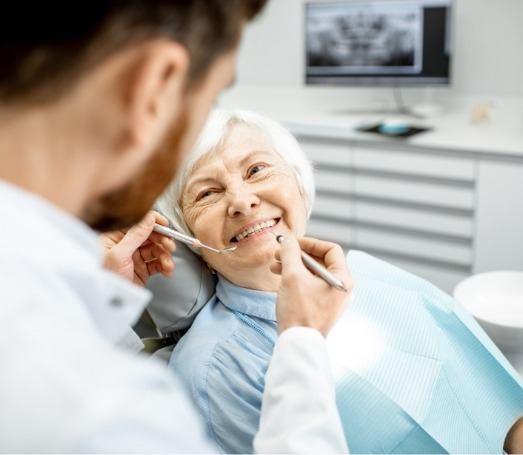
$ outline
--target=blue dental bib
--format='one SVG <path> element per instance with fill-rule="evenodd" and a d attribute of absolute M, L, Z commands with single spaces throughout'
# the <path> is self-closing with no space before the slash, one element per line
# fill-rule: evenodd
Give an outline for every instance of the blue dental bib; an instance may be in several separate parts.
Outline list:
<path fill-rule="evenodd" d="M 523 413 L 523 384 L 520 377 L 472 317 L 452 298 L 424 280 L 359 251 L 351 251 L 347 260 L 355 282 L 353 302 L 327 339 L 336 382 L 337 403 L 351 453 L 501 453 L 506 434 L 512 425 Z"/>

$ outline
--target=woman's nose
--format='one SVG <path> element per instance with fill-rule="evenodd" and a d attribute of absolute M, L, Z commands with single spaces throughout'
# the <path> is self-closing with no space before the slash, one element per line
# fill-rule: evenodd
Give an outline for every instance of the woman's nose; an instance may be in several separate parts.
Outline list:
<path fill-rule="evenodd" d="M 234 193 L 230 195 L 230 202 L 228 208 L 228 215 L 231 217 L 237 217 L 243 215 L 247 215 L 254 211 L 259 207 L 260 203 L 260 199 L 256 194 L 244 187 L 237 189 Z"/>

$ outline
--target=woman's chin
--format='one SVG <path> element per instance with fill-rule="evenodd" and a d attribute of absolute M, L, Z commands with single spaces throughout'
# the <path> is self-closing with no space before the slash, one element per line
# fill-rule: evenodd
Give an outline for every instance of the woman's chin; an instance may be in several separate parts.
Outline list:
<path fill-rule="evenodd" d="M 237 250 L 231 253 L 240 259 L 241 257 L 243 261 L 247 260 L 251 264 L 255 266 L 269 263 L 274 260 L 275 254 L 279 247 L 273 235 L 269 237 L 267 236 L 264 238 L 253 239 L 238 246 Z"/>

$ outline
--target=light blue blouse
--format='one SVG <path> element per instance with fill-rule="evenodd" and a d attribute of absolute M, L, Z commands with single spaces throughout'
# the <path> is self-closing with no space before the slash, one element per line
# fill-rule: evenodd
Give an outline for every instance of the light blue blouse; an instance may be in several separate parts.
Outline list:
<path fill-rule="evenodd" d="M 216 288 L 216 293 L 200 312 L 187 334 L 177 344 L 169 364 L 174 367 L 188 388 L 205 419 L 208 432 L 224 453 L 252 453 L 254 436 L 259 426 L 259 417 L 264 387 L 264 378 L 272 353 L 277 335 L 277 327 L 275 313 L 276 293 L 257 291 L 238 287 L 220 276 Z"/>
<path fill-rule="evenodd" d="M 347 259 L 356 284 L 353 301 L 329 343 L 334 344 L 333 363 L 346 357 L 360 360 L 346 363 L 335 375 L 337 403 L 349 447 L 352 453 L 500 453 L 507 430 L 523 412 L 523 389 L 521 379 L 472 318 L 451 298 L 425 281 L 362 252 L 351 251 Z M 277 335 L 275 316 L 276 294 L 243 289 L 220 277 L 214 296 L 202 310 L 189 331 L 175 348 L 171 361 L 188 387 L 205 419 L 208 433 L 225 453 L 253 453 L 252 443 L 258 427 L 265 375 Z M 369 364 L 367 357 L 376 354 L 371 347 L 377 344 L 374 334 L 383 342 L 379 352 L 379 360 Z M 370 322 L 378 331 L 361 332 L 355 321 Z M 348 332 L 344 349 L 343 330 L 356 332 L 356 342 Z"/>

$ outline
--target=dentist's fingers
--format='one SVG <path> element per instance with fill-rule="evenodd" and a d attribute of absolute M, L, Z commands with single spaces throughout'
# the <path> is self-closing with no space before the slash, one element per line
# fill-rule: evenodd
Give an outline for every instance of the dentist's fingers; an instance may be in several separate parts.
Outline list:
<path fill-rule="evenodd" d="M 176 246 L 174 240 L 162 234 L 157 233 L 153 231 L 146 242 L 145 241 L 144 245 L 148 243 L 149 241 L 156 244 L 160 245 L 171 253 L 175 252 Z"/>
<path fill-rule="evenodd" d="M 146 242 L 153 231 L 154 224 L 156 220 L 154 212 L 149 212 L 142 220 L 128 230 L 120 242 L 114 247 L 121 256 L 132 256 L 135 251 L 145 242 Z"/>
<path fill-rule="evenodd" d="M 279 331 L 281 332 L 291 327 L 300 326 L 315 328 L 325 336 L 330 330 L 344 310 L 348 301 L 349 294 L 332 287 L 322 279 L 316 276 L 306 268 L 302 261 L 301 254 L 302 248 L 308 253 L 320 258 L 331 271 L 335 271 L 348 289 L 352 290 L 352 284 L 341 248 L 335 244 L 312 239 L 305 241 L 303 245 L 294 238 L 289 236 L 281 244 L 281 249 L 279 255 L 281 259 L 281 283 L 278 295 L 276 311 Z M 278 267 L 276 263 L 271 265 L 271 270 L 278 272 Z"/>
<path fill-rule="evenodd" d="M 345 256 L 342 248 L 338 245 L 332 242 L 323 241 L 309 237 L 304 237 L 297 240 L 301 249 L 327 268 L 331 272 L 335 275 L 342 275 L 338 278 L 342 279 L 347 276 L 346 273 L 347 269 L 345 265 Z M 280 251 L 276 251 L 274 260 L 270 267 L 271 273 L 281 274 L 282 268 Z M 341 269 L 337 266 L 341 264 Z"/>
<path fill-rule="evenodd" d="M 309 237 L 304 237 L 298 240 L 302 250 L 320 262 L 331 272 L 336 275 L 339 274 L 344 275 L 347 270 L 344 252 L 340 246 L 334 243 L 320 240 Z M 342 276 L 339 277 L 343 280 Z"/>
<path fill-rule="evenodd" d="M 116 231 L 102 234 L 101 239 L 105 254 L 103 262 L 104 267 L 140 285 L 145 285 L 149 277 L 160 272 L 168 277 L 172 274 L 174 263 L 172 259 L 172 254 L 175 250 L 176 246 L 173 240 L 153 231 L 154 224 L 168 225 L 168 219 L 156 212 L 149 212 L 138 224 L 126 231 Z"/>
<path fill-rule="evenodd" d="M 145 286 L 150 276 L 149 269 L 148 265 L 142 258 L 138 250 L 133 253 L 132 259 L 134 267 L 134 277 L 133 281 L 137 284 L 142 285 L 140 286 Z"/>
<path fill-rule="evenodd" d="M 148 239 L 152 242 L 163 246 L 167 250 L 171 253 L 175 252 L 176 246 L 174 240 L 162 234 L 153 231 L 150 235 Z M 169 224 L 167 218 L 157 212 L 152 211 L 155 215 L 155 222 L 161 225 L 169 227 Z"/>
<path fill-rule="evenodd" d="M 139 249 L 141 257 L 145 263 L 149 263 L 155 261 L 159 261 L 161 268 L 162 273 L 166 274 L 170 274 L 174 269 L 175 265 L 173 260 L 171 254 L 162 247 L 155 244 L 151 244 L 147 246 Z"/>
<path fill-rule="evenodd" d="M 168 225 L 168 220 L 157 212 L 151 211 L 139 222 L 134 226 L 129 229 L 119 243 L 114 247 L 118 249 L 118 254 L 125 256 L 130 256 L 140 247 L 149 241 L 156 243 L 164 244 L 168 248 L 173 244 L 165 241 L 161 238 L 164 237 L 153 231 L 155 222 L 164 225 Z"/>
<path fill-rule="evenodd" d="M 141 253 L 138 249 L 133 255 L 135 281 L 138 280 L 138 284 L 145 285 L 151 276 L 158 274 L 162 274 L 166 277 L 170 277 L 174 269 L 174 264 L 170 258 L 164 254 L 158 254 L 146 255 L 151 258 L 145 261 Z"/>
<path fill-rule="evenodd" d="M 276 259 L 281 261 L 282 267 L 282 279 L 285 277 L 292 277 L 293 273 L 298 273 L 304 270 L 305 268 L 301 258 L 301 251 L 300 246 L 296 238 L 289 236 L 284 238 L 285 239 L 279 243 L 281 247 L 277 258 Z"/>
<path fill-rule="evenodd" d="M 281 275 L 282 271 L 282 263 L 279 261 L 275 260 L 274 262 L 270 264 L 270 269 L 272 273 L 279 275 Z"/>
<path fill-rule="evenodd" d="M 156 260 L 156 261 L 149 262 L 146 264 L 148 268 L 149 276 L 152 276 L 157 274 L 161 274 L 165 276 L 166 277 L 170 277 L 172 273 L 172 271 L 166 271 L 162 265 L 161 261 L 160 260 Z"/>

